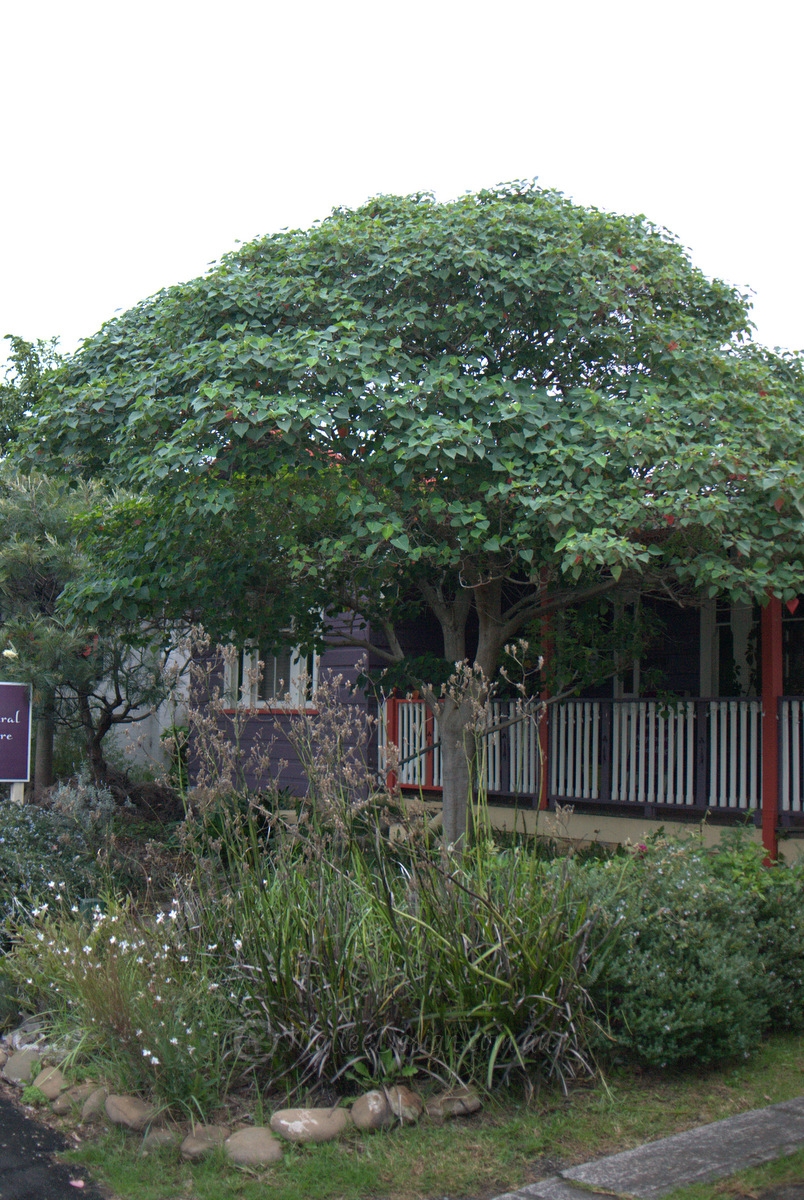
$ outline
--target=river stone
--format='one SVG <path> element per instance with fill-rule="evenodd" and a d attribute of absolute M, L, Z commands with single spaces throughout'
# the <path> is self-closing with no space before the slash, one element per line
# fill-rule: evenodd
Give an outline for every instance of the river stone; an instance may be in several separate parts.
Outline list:
<path fill-rule="evenodd" d="M 180 1150 L 182 1157 L 191 1161 L 198 1161 L 218 1146 L 221 1146 L 230 1135 L 230 1129 L 224 1126 L 212 1125 L 198 1125 L 184 1139 L 181 1144 Z"/>
<path fill-rule="evenodd" d="M 41 1064 L 41 1058 L 38 1051 L 32 1047 L 27 1047 L 13 1053 L 6 1063 L 2 1072 L 5 1079 L 18 1086 L 24 1086 L 30 1083 L 34 1073 L 39 1071 Z"/>
<path fill-rule="evenodd" d="M 340 1108 L 316 1109 L 296 1108 L 277 1111 L 271 1118 L 270 1125 L 273 1132 L 294 1143 L 326 1142 L 337 1138 L 346 1128 L 351 1121 L 347 1110 Z"/>
<path fill-rule="evenodd" d="M 224 1147 L 227 1155 L 234 1163 L 244 1166 L 261 1166 L 281 1161 L 283 1157 L 282 1144 L 273 1135 L 270 1130 L 264 1127 L 253 1127 L 238 1130 L 225 1140 Z"/>
<path fill-rule="evenodd" d="M 105 1102 L 105 1111 L 108 1118 L 112 1123 L 137 1132 L 141 1131 L 157 1117 L 157 1110 L 154 1106 L 136 1097 L 128 1096 L 108 1095 Z"/>
<path fill-rule="evenodd" d="M 473 1088 L 459 1087 L 436 1095 L 427 1101 L 425 1108 L 428 1115 L 433 1121 L 440 1122 L 450 1118 L 460 1116 L 467 1116 L 480 1110 L 481 1102 L 478 1094 Z"/>
<path fill-rule="evenodd" d="M 140 1155 L 146 1155 L 165 1146 L 171 1146 L 175 1145 L 178 1139 L 178 1135 L 174 1132 L 168 1129 L 150 1128 L 144 1137 L 140 1149 Z"/>
<path fill-rule="evenodd" d="M 14 1050 L 19 1050 L 44 1040 L 45 1034 L 45 1023 L 40 1017 L 30 1017 L 8 1035 L 6 1039 L 11 1045 Z"/>
<path fill-rule="evenodd" d="M 40 1072 L 33 1080 L 33 1085 L 50 1101 L 55 1100 L 68 1086 L 67 1081 L 59 1068 L 51 1067 Z"/>
<path fill-rule="evenodd" d="M 82 1122 L 89 1122 L 104 1116 L 106 1111 L 105 1106 L 108 1095 L 108 1090 L 104 1087 L 93 1087 L 87 1096 L 82 1106 L 81 1115 Z"/>
<path fill-rule="evenodd" d="M 355 1126 L 362 1131 L 370 1131 L 385 1128 L 396 1124 L 396 1119 L 384 1091 L 371 1090 L 358 1098 L 352 1106 L 350 1111 L 352 1120 Z"/>
<path fill-rule="evenodd" d="M 75 1085 L 62 1092 L 51 1104 L 52 1111 L 58 1115 L 67 1115 L 84 1102 L 94 1091 L 98 1090 L 96 1082 L 87 1082 L 82 1084 Z"/>
<path fill-rule="evenodd" d="M 397 1085 L 383 1089 L 392 1112 L 397 1121 L 403 1124 L 411 1124 L 417 1122 L 424 1108 L 421 1098 L 404 1085 Z"/>

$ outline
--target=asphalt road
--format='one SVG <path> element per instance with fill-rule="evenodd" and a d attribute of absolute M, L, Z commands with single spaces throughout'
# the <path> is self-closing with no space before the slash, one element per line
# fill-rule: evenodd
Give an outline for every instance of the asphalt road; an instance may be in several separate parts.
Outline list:
<path fill-rule="evenodd" d="M 82 1168 L 72 1169 L 53 1159 L 54 1154 L 67 1148 L 67 1143 L 58 1133 L 24 1115 L 16 1105 L 0 1093 L 0 1200 L 76 1200 L 77 1196 L 89 1200 L 104 1200 L 100 1192 L 92 1185 Z"/>

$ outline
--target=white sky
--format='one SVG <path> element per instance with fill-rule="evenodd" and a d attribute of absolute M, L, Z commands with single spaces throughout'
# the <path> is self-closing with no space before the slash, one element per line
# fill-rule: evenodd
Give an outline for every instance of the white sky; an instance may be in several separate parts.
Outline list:
<path fill-rule="evenodd" d="M 754 290 L 759 340 L 792 348 L 804 345 L 804 247 L 801 215 L 804 6 L 794 0 L 678 0 L 672 5 L 649 0 L 405 0 L 283 0 L 136 0 L 0 0 L 0 104 L 4 148 L 0 209 L 0 334 L 60 338 L 68 351 L 114 314 L 168 284 L 197 275 L 235 243 L 287 226 L 305 226 L 337 205 L 357 205 L 374 193 L 433 190 L 441 200 L 502 181 L 534 177 L 585 204 L 645 215 L 678 234 L 702 270 Z"/>

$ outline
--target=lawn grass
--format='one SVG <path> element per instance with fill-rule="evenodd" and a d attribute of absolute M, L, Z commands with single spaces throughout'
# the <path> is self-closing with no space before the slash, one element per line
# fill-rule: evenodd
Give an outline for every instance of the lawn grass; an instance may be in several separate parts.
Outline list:
<path fill-rule="evenodd" d="M 69 1161 L 81 1164 L 121 1200 L 265 1200 L 300 1200 L 301 1196 L 324 1200 L 417 1200 L 446 1197 L 491 1197 L 543 1177 L 558 1169 L 752 1109 L 804 1094 L 804 1036 L 776 1036 L 763 1043 L 749 1060 L 726 1063 L 715 1069 L 670 1074 L 622 1068 L 568 1094 L 544 1090 L 529 1101 L 509 1095 L 489 1099 L 480 1115 L 438 1127 L 424 1120 L 420 1125 L 373 1136 L 353 1133 L 342 1141 L 311 1147 L 288 1147 L 284 1162 L 257 1174 L 236 1170 L 226 1163 L 222 1154 L 195 1165 L 181 1163 L 172 1149 L 141 1158 L 138 1138 L 113 1129 L 68 1155 Z M 715 1190 L 727 1185 L 720 1183 L 682 1191 L 678 1200 L 696 1200 L 751 1194 Z M 792 1157 L 757 1171 L 799 1170 Z"/>

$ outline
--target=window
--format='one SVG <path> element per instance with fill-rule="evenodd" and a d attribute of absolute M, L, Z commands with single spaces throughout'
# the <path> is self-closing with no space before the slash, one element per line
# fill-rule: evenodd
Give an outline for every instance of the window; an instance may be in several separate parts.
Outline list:
<path fill-rule="evenodd" d="M 252 708 L 283 708 L 296 709 L 309 706 L 317 686 L 318 656 L 313 653 L 305 654 L 296 648 L 288 648 L 276 654 L 262 653 L 254 643 L 248 645 L 234 658 L 226 663 L 224 675 L 224 694 L 231 705 Z"/>

